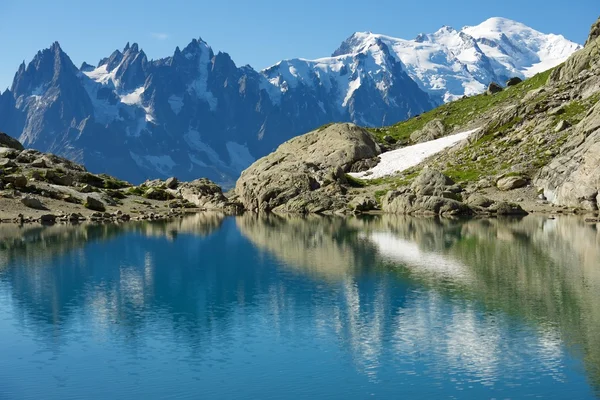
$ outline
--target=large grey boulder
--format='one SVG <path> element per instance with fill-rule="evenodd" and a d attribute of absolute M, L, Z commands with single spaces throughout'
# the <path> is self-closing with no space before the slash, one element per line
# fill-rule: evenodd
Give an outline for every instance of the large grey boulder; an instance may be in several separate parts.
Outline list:
<path fill-rule="evenodd" d="M 501 178 L 497 181 L 496 185 L 498 189 L 504 191 L 508 191 L 526 186 L 529 181 L 525 177 L 519 176 L 510 176 Z"/>
<path fill-rule="evenodd" d="M 220 186 L 206 178 L 202 178 L 190 182 L 180 183 L 176 193 L 180 197 L 187 201 L 196 205 L 197 207 L 214 210 L 227 210 L 231 208 L 236 208 L 235 204 L 225 197 Z"/>
<path fill-rule="evenodd" d="M 436 196 L 419 196 L 413 193 L 408 193 L 400 191 L 390 191 L 384 197 L 382 201 L 382 210 L 388 213 L 410 215 L 439 215 L 443 216 L 460 215 L 470 215 L 474 212 L 470 207 L 463 203 L 452 199 Z"/>
<path fill-rule="evenodd" d="M 177 178 L 175 177 L 169 177 L 165 182 L 165 186 L 169 189 L 176 189 L 178 185 L 179 182 Z"/>
<path fill-rule="evenodd" d="M 27 207 L 40 210 L 45 210 L 47 209 L 39 199 L 32 196 L 27 195 L 21 199 L 21 203 Z"/>
<path fill-rule="evenodd" d="M 458 193 L 460 189 L 451 178 L 438 171 L 433 169 L 425 168 L 422 171 L 413 182 L 411 186 L 412 191 L 417 195 L 426 196 L 441 196 L 446 192 Z"/>
<path fill-rule="evenodd" d="M 338 184 L 345 181 L 345 175 L 357 161 L 376 157 L 381 151 L 378 145 L 366 130 L 350 123 L 331 125 L 292 139 L 284 143 L 273 153 L 260 159 L 243 172 L 236 184 L 235 192 L 246 209 L 254 211 L 289 211 L 310 212 L 314 209 L 338 207 L 339 202 L 333 199 L 344 193 Z M 298 197 L 298 205 L 291 209 L 281 206 Z"/>
<path fill-rule="evenodd" d="M 425 168 L 413 182 L 410 187 L 403 187 L 398 190 L 388 192 L 382 200 L 382 211 L 395 214 L 423 214 L 446 215 L 469 215 L 473 213 L 473 209 L 459 200 L 462 188 L 454 183 L 452 179 L 437 170 Z"/>
<path fill-rule="evenodd" d="M 106 208 L 103 202 L 91 196 L 87 196 L 84 203 L 84 207 L 85 207 L 91 210 L 96 211 L 105 212 Z"/>

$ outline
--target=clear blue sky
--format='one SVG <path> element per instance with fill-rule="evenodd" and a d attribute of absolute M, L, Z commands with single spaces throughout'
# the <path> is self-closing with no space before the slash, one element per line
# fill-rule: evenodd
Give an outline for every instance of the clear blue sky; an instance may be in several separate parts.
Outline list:
<path fill-rule="evenodd" d="M 571 40 L 581 43 L 585 42 L 590 26 L 600 14 L 600 0 L 506 0 L 502 1 L 458 0 L 380 0 L 374 1 L 342 0 L 301 0 L 291 1 L 261 0 L 215 0 L 209 1 L 155 0 L 0 0 L 0 90 L 9 86 L 21 61 L 30 61 L 37 51 L 50 46 L 53 41 L 58 41 L 78 67 L 83 60 L 94 64 L 117 48 L 123 48 L 126 42 L 138 42 L 150 58 L 158 58 L 171 55 L 177 45 L 184 47 L 193 37 L 201 37 L 210 44 L 215 52 L 220 50 L 229 53 L 237 65 L 249 64 L 259 70 L 282 59 L 295 57 L 314 58 L 330 55 L 342 41 L 356 31 L 370 31 L 408 39 L 422 32 L 433 32 L 443 25 L 449 25 L 458 29 L 465 25 L 475 25 L 492 16 L 500 16 L 516 20 L 543 32 L 562 34 Z"/>

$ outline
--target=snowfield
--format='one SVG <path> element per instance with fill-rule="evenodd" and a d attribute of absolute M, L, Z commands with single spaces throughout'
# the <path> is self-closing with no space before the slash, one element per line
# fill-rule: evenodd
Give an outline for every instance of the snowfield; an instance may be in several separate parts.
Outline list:
<path fill-rule="evenodd" d="M 367 180 L 379 178 L 391 175 L 408 169 L 419 164 L 429 157 L 438 153 L 454 145 L 463 140 L 467 139 L 470 135 L 479 130 L 479 128 L 472 130 L 463 132 L 422 143 L 383 153 L 379 156 L 381 160 L 376 166 L 369 170 L 357 173 L 350 173 L 349 175 L 356 178 Z"/>

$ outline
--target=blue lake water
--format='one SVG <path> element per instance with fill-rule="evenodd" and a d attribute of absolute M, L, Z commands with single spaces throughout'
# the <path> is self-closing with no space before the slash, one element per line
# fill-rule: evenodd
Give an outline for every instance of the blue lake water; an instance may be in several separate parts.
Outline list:
<path fill-rule="evenodd" d="M 337 218 L 226 217 L 219 214 L 201 214 L 170 222 L 40 227 L 0 226 L 0 399 L 283 399 L 450 398 L 454 399 L 515 398 L 590 399 L 600 397 L 600 235 L 597 225 L 584 223 L 581 219 L 530 217 L 518 220 L 446 220 L 401 217 Z"/>

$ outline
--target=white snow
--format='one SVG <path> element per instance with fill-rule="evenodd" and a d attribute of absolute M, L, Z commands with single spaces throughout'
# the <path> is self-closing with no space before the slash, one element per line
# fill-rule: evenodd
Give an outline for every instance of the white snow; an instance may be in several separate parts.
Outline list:
<path fill-rule="evenodd" d="M 369 180 L 391 175 L 403 171 L 419 164 L 429 157 L 438 153 L 466 139 L 473 133 L 480 129 L 474 129 L 434 140 L 414 145 L 383 153 L 379 156 L 381 160 L 376 166 L 369 170 L 357 173 L 350 173 L 351 176 L 362 179 Z"/>
<path fill-rule="evenodd" d="M 184 103 L 183 104 L 183 99 L 181 96 L 171 95 L 168 99 L 169 104 L 171 108 L 176 115 L 178 115 L 183 107 Z"/>
<path fill-rule="evenodd" d="M 247 147 L 238 143 L 229 141 L 226 145 L 230 159 L 230 167 L 237 171 L 241 172 L 252 164 L 256 160 L 250 153 Z"/>
<path fill-rule="evenodd" d="M 124 104 L 130 105 L 141 104 L 141 97 L 144 92 L 145 88 L 142 86 L 129 93 L 120 96 L 121 102 Z"/>
<path fill-rule="evenodd" d="M 164 155 L 148 155 L 142 156 L 132 152 L 130 152 L 131 157 L 135 161 L 137 165 L 143 168 L 152 169 L 157 171 L 163 175 L 168 175 L 172 169 L 176 164 L 169 155 Z"/>
<path fill-rule="evenodd" d="M 361 84 L 361 80 L 358 76 L 354 81 L 351 81 L 348 87 L 348 90 L 342 104 L 343 107 L 346 107 L 348 102 L 351 98 L 354 92 L 359 88 Z"/>
<path fill-rule="evenodd" d="M 356 88 L 366 76 L 371 77 L 377 88 L 385 97 L 391 72 L 389 62 L 379 43 L 385 44 L 396 61 L 400 61 L 408 75 L 425 91 L 441 98 L 446 102 L 483 92 L 490 82 L 497 81 L 502 84 L 506 78 L 514 76 L 525 78 L 560 64 L 581 46 L 558 35 L 541 33 L 520 23 L 502 18 L 492 18 L 479 25 L 456 30 L 450 27 L 443 27 L 433 34 L 421 34 L 416 40 L 406 40 L 368 32 L 357 32 L 345 42 L 346 54 L 312 60 L 300 59 L 284 60 L 262 71 L 268 82 L 279 88 L 282 93 L 301 84 L 311 87 L 317 82 L 329 92 L 335 88 L 342 107 L 346 107 Z"/>
<path fill-rule="evenodd" d="M 184 141 L 189 145 L 191 149 L 205 154 L 213 165 L 218 165 L 222 166 L 225 165 L 216 151 L 211 147 L 202 141 L 201 135 L 198 131 L 190 128 L 184 136 Z"/>
<path fill-rule="evenodd" d="M 211 61 L 209 57 L 210 53 L 210 48 L 205 42 L 200 42 L 199 45 L 200 46 L 198 60 L 198 67 L 199 77 L 189 84 L 187 89 L 189 93 L 195 93 L 198 98 L 207 101 L 211 111 L 215 111 L 218 104 L 217 100 L 208 89 L 208 69 Z M 197 54 L 193 54 L 195 57 Z"/>

